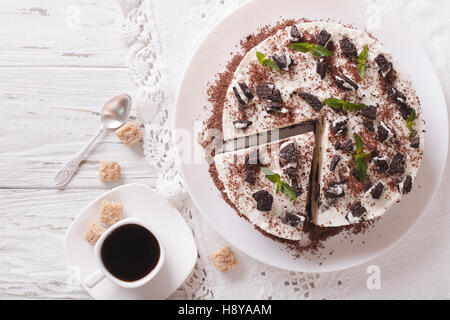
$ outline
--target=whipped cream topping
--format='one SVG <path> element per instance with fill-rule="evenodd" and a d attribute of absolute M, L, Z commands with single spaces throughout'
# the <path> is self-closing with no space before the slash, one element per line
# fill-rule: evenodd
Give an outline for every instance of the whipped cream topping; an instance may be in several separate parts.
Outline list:
<path fill-rule="evenodd" d="M 322 227 L 334 227 L 352 224 L 382 216 L 388 209 L 402 198 L 403 182 L 406 176 L 416 177 L 423 154 L 424 144 L 424 122 L 418 98 L 407 72 L 386 51 L 382 44 L 365 31 L 330 22 L 309 22 L 296 25 L 305 42 L 315 42 L 314 38 L 322 29 L 331 34 L 329 44 L 333 43 L 335 56 L 327 59 L 329 65 L 323 79 L 319 73 L 318 61 L 324 62 L 326 58 L 319 58 L 309 53 L 302 53 L 289 49 L 289 45 L 298 40 L 291 37 L 291 27 L 279 31 L 259 44 L 248 52 L 235 72 L 235 78 L 246 84 L 255 96 L 250 107 L 240 110 L 231 86 L 228 90 L 222 116 L 222 133 L 225 141 L 311 121 L 317 121 L 315 158 L 312 192 L 312 222 Z M 361 111 L 349 111 L 345 114 L 328 106 L 312 108 L 298 92 L 311 94 L 321 101 L 332 98 L 376 107 L 376 117 L 366 118 Z M 342 54 L 339 42 L 346 37 L 353 43 L 360 53 L 366 44 L 369 48 L 364 79 L 359 76 L 357 63 L 352 58 Z M 264 106 L 267 101 L 257 96 L 256 87 L 263 83 L 269 83 L 270 88 L 279 90 L 283 107 L 277 112 L 268 112 Z M 355 149 L 354 132 L 360 136 L 364 144 L 364 153 L 371 153 L 367 160 L 367 181 L 361 182 L 355 168 Z M 257 50 L 267 56 L 284 55 L 293 61 L 291 67 L 279 72 L 259 64 L 256 55 Z M 418 148 L 412 148 L 401 105 L 407 105 L 416 111 L 415 138 L 421 140 Z M 251 222 L 270 230 L 261 220 L 265 220 L 246 204 L 237 207 L 242 215 L 249 216 Z M 222 173 L 221 178 L 230 186 L 232 178 L 223 174 L 227 170 L 226 155 L 218 155 L 216 164 Z M 381 71 L 375 60 L 381 53 L 391 64 L 388 69 Z M 248 194 L 247 186 L 240 185 L 229 198 L 233 202 L 239 202 L 239 193 Z M 233 123 L 238 119 L 248 120 L 253 124 L 242 130 L 237 130 Z M 394 171 L 389 168 L 397 154 L 402 154 L 403 168 L 397 163 Z M 346 130 L 335 132 L 331 129 L 344 119 L 347 120 Z M 381 172 L 376 164 L 377 160 L 386 160 L 388 169 Z M 365 209 L 365 213 L 358 216 L 348 210 L 353 206 Z M 383 188 L 379 196 L 374 188 L 381 181 Z M 339 155 L 339 162 L 332 165 L 332 158 Z M 381 127 L 383 142 L 377 134 Z M 280 231 L 278 236 L 283 238 L 286 234 Z M 350 84 L 345 77 L 355 84 Z M 275 216 L 281 214 L 276 210 Z M 283 168 L 276 168 L 281 172 Z"/>

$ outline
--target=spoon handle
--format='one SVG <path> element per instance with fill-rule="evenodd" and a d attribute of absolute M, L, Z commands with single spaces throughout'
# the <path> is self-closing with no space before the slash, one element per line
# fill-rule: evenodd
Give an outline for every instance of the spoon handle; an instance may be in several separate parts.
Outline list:
<path fill-rule="evenodd" d="M 54 178 L 54 182 L 57 187 L 62 187 L 66 185 L 72 178 L 76 172 L 81 162 L 84 158 L 85 153 L 104 130 L 102 126 L 91 139 L 88 143 L 79 153 L 66 163 L 64 165 L 61 170 L 57 172 Z"/>

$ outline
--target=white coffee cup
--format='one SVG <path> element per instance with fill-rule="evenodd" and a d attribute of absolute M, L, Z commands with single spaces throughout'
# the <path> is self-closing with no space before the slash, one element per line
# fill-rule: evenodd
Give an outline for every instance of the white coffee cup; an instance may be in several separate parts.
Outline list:
<path fill-rule="evenodd" d="M 114 224 L 105 231 L 98 240 L 94 248 L 95 258 L 96 258 L 99 269 L 87 277 L 83 282 L 86 287 L 90 289 L 94 287 L 106 277 L 108 278 L 116 284 L 124 288 L 136 288 L 142 286 L 155 277 L 163 265 L 165 258 L 165 253 L 162 245 L 156 234 L 152 229 L 135 218 L 126 218 Z M 155 237 L 158 243 L 160 251 L 159 259 L 155 267 L 144 277 L 135 281 L 124 281 L 116 277 L 108 271 L 101 257 L 101 250 L 104 242 L 111 233 L 118 228 L 124 225 L 128 225 L 129 224 L 133 224 L 141 226 L 151 232 Z"/>

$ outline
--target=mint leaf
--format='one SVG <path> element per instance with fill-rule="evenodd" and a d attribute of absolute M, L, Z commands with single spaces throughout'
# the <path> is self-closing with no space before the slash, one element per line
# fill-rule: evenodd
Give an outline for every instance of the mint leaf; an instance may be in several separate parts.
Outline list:
<path fill-rule="evenodd" d="M 264 60 L 263 64 L 264 66 L 268 66 L 271 67 L 277 71 L 280 71 L 280 69 L 278 65 L 272 60 L 268 59 Z"/>
<path fill-rule="evenodd" d="M 364 145 L 362 141 L 362 140 L 358 134 L 354 133 L 354 136 L 357 147 L 356 153 L 357 155 L 360 154 L 364 147 Z"/>
<path fill-rule="evenodd" d="M 361 160 L 366 158 L 371 155 L 369 154 L 371 153 L 359 153 L 361 154 L 356 154 L 355 156 L 355 160 Z"/>
<path fill-rule="evenodd" d="M 312 49 L 311 50 L 312 54 L 315 56 L 325 57 L 329 57 L 334 56 L 334 53 L 323 47 L 318 45 L 313 45 Z"/>
<path fill-rule="evenodd" d="M 366 161 L 364 160 L 366 159 L 357 159 L 359 160 L 355 160 L 355 166 L 358 173 L 359 178 L 362 183 L 366 183 L 365 182 L 366 179 L 368 166 Z"/>
<path fill-rule="evenodd" d="M 279 67 L 273 60 L 265 58 L 265 56 L 264 54 L 260 52 L 256 52 L 256 55 L 258 60 L 261 65 L 270 67 L 276 70 L 276 71 L 280 71 L 280 69 Z"/>
<path fill-rule="evenodd" d="M 364 79 L 365 75 L 366 62 L 369 49 L 368 45 L 366 45 L 363 49 L 361 53 L 357 59 L 358 66 L 358 70 L 361 77 L 362 78 Z"/>
<path fill-rule="evenodd" d="M 311 44 L 307 43 L 293 43 L 289 48 L 293 50 L 305 53 L 309 52 L 311 49 Z"/>
<path fill-rule="evenodd" d="M 356 133 L 354 133 L 354 137 L 357 147 L 355 155 L 355 166 L 359 176 L 360 182 L 365 183 L 367 172 L 368 167 L 367 163 L 365 159 L 371 154 L 369 153 L 362 153 L 364 146 L 363 142 L 359 135 Z"/>
<path fill-rule="evenodd" d="M 262 172 L 271 182 L 276 183 L 280 182 L 281 179 L 279 175 L 275 173 L 268 168 L 264 167 L 262 167 L 261 170 Z"/>
<path fill-rule="evenodd" d="M 297 199 L 297 197 L 294 190 L 293 189 L 290 185 L 283 181 L 281 183 L 281 192 L 287 196 L 293 201 L 296 201 Z"/>
<path fill-rule="evenodd" d="M 330 99 L 326 99 L 322 102 L 328 105 L 333 108 L 337 109 L 341 109 L 343 106 L 345 102 L 345 101 L 340 100 L 335 98 L 328 98 Z"/>
<path fill-rule="evenodd" d="M 365 77 L 365 64 L 358 64 L 358 71 L 362 79 L 366 78 Z"/>
<path fill-rule="evenodd" d="M 356 111 L 361 110 L 368 107 L 368 106 L 362 103 L 358 104 L 355 104 L 341 100 L 334 98 L 324 99 L 323 103 L 328 105 L 333 108 L 337 109 L 341 109 L 345 112 L 350 111 Z"/>
<path fill-rule="evenodd" d="M 268 168 L 262 166 L 261 171 L 272 183 L 276 184 L 276 192 L 277 194 L 281 192 L 282 193 L 289 197 L 291 200 L 296 201 L 297 198 L 295 192 L 289 184 L 284 181 L 282 181 L 280 176 L 272 171 Z"/>
<path fill-rule="evenodd" d="M 347 102 L 344 107 L 345 107 L 345 111 L 349 110 L 350 111 L 356 111 L 361 110 L 368 107 L 368 106 L 362 103 L 358 104 L 349 103 Z"/>
<path fill-rule="evenodd" d="M 258 61 L 261 63 L 259 64 L 263 64 L 264 59 L 265 61 L 265 56 L 264 54 L 260 52 L 256 52 L 256 57 L 257 55 Z"/>
<path fill-rule="evenodd" d="M 276 185 L 276 194 L 280 193 L 280 192 L 282 188 L 282 183 L 279 181 Z"/>
<path fill-rule="evenodd" d="M 406 121 L 406 126 L 410 131 L 409 139 L 410 141 L 413 139 L 414 135 L 414 128 L 416 117 L 416 113 L 414 109 L 411 114 L 409 116 Z"/>
<path fill-rule="evenodd" d="M 315 56 L 325 57 L 329 57 L 334 56 L 334 53 L 323 47 L 319 45 L 307 43 L 294 43 L 296 44 L 292 44 L 289 48 L 295 51 L 299 51 L 305 53 L 310 52 Z"/>

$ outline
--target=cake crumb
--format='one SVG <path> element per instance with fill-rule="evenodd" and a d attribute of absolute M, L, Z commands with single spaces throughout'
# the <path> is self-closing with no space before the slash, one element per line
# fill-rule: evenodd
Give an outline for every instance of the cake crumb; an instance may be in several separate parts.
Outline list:
<path fill-rule="evenodd" d="M 119 179 L 121 172 L 121 168 L 119 164 L 117 162 L 113 161 L 101 161 L 100 164 L 99 175 L 99 179 L 102 181 L 116 181 Z"/>
<path fill-rule="evenodd" d="M 119 202 L 111 201 L 107 200 L 103 200 L 101 203 L 101 207 L 99 221 L 105 223 L 109 225 L 111 225 L 121 220 L 122 219 L 123 211 L 123 205 Z"/>
<path fill-rule="evenodd" d="M 211 255 L 211 257 L 216 267 L 219 271 L 224 272 L 234 270 L 237 266 L 238 262 L 233 252 L 229 246 L 225 246 L 225 247 L 221 249 L 215 253 Z"/>
<path fill-rule="evenodd" d="M 102 234 L 106 231 L 105 227 L 103 227 L 100 223 L 96 222 L 92 223 L 94 224 L 91 224 L 85 234 L 85 238 L 90 244 L 95 245 L 98 240 Z"/>
<path fill-rule="evenodd" d="M 138 126 L 135 122 L 131 121 L 130 121 L 115 131 L 116 134 L 120 139 L 126 146 L 131 147 L 135 145 L 139 142 L 142 137 L 142 134 Z"/>

